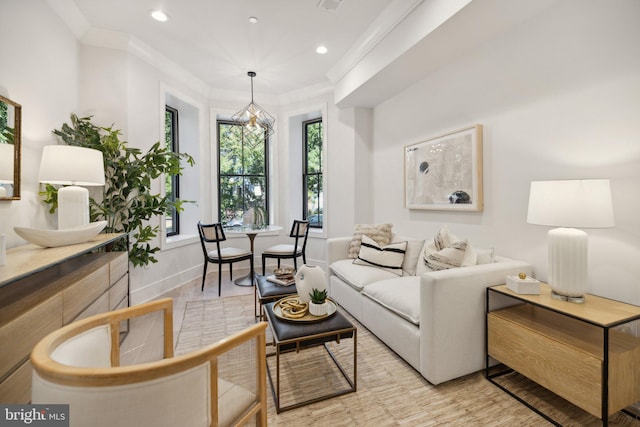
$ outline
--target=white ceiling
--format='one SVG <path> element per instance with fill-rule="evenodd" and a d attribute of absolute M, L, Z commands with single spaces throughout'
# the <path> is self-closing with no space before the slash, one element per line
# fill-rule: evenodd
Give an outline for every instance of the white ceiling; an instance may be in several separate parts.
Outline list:
<path fill-rule="evenodd" d="M 66 9 L 67 18 L 72 16 L 80 33 L 98 30 L 114 31 L 131 36 L 182 67 L 212 89 L 248 92 L 250 87 L 249 70 L 257 73 L 254 83 L 256 96 L 261 93 L 274 96 L 331 86 L 327 73 L 393 0 L 343 0 L 337 10 L 328 10 L 320 6 L 318 0 L 69 0 Z M 152 19 L 149 12 L 159 8 L 169 15 L 169 21 L 161 23 Z M 314 51 L 318 45 L 325 45 L 330 51 L 323 56 Z M 247 21 L 252 15 L 260 20 L 256 25 Z M 333 0 L 329 3 L 341 3 Z"/>

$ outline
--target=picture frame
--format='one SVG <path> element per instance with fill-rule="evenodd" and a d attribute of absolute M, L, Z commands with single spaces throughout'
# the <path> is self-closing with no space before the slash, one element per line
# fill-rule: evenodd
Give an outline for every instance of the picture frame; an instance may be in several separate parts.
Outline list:
<path fill-rule="evenodd" d="M 483 211 L 482 164 L 482 125 L 477 124 L 417 143 L 404 146 L 404 176 L 405 207 L 409 209 L 466 211 Z"/>

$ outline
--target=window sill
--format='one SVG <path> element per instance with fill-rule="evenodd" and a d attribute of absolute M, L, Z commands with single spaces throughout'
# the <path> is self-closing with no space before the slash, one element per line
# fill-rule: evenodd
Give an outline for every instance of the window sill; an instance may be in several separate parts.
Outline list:
<path fill-rule="evenodd" d="M 188 235 L 178 235 L 169 237 L 165 239 L 162 249 L 171 249 L 184 246 L 193 244 L 199 242 L 199 236 L 195 234 L 190 234 Z"/>

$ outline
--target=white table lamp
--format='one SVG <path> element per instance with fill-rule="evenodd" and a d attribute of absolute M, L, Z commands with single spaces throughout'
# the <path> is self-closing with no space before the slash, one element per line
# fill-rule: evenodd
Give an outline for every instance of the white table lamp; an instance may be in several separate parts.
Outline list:
<path fill-rule="evenodd" d="M 587 234 L 581 230 L 566 227 L 589 228 L 606 228 L 615 226 L 609 180 L 603 179 L 582 180 L 535 181 L 531 183 L 529 199 L 527 222 L 533 224 L 562 227 L 553 229 L 548 232 L 548 281 L 554 298 L 574 302 L 584 302 L 584 295 L 588 290 L 587 272 L 588 266 L 588 251 Z"/>
<path fill-rule="evenodd" d="M 101 151 L 88 148 L 64 145 L 44 146 L 39 174 L 39 182 L 52 184 L 67 185 L 58 190 L 58 229 L 66 229 L 89 224 L 89 193 L 87 189 L 78 186 L 100 186 L 105 184 L 103 156 Z"/>

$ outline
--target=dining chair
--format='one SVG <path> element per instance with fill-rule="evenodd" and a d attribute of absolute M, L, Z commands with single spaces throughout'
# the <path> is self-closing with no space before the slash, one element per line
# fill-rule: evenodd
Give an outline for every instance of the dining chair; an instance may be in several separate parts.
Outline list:
<path fill-rule="evenodd" d="M 219 243 L 227 240 L 221 223 L 203 224 L 199 221 L 198 226 L 199 234 L 204 256 L 204 266 L 201 291 L 204 290 L 207 269 L 208 263 L 213 263 L 218 265 L 218 294 L 221 295 L 222 271 L 222 264 L 229 264 L 229 270 L 230 280 L 233 280 L 232 271 L 232 264 L 239 261 L 250 260 L 250 271 L 253 271 L 253 251 L 232 247 L 221 247 Z M 212 246 L 215 242 L 215 248 Z"/>
<path fill-rule="evenodd" d="M 280 267 L 280 263 L 282 259 L 293 259 L 294 267 L 297 270 L 297 257 L 302 257 L 304 263 L 306 263 L 306 246 L 309 228 L 309 222 L 305 220 L 294 220 L 289 236 L 295 240 L 292 244 L 280 244 L 270 247 L 263 251 L 262 256 L 262 274 L 265 275 L 265 264 L 267 258 L 273 258 L 277 259 L 277 266 Z"/>

